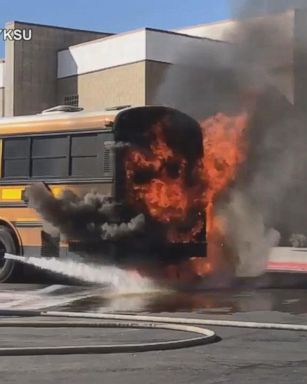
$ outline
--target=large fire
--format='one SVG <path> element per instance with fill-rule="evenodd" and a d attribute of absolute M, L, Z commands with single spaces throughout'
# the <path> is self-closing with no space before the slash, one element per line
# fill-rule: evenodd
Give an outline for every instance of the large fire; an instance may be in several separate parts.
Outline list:
<path fill-rule="evenodd" d="M 172 265 L 165 269 L 165 275 L 173 279 L 189 280 L 198 276 L 204 276 L 213 272 L 222 264 L 223 255 L 224 235 L 223 221 L 215 214 L 215 205 L 220 195 L 230 184 L 235 178 L 240 164 L 245 160 L 247 147 L 245 137 L 245 133 L 249 117 L 247 111 L 236 115 L 228 115 L 220 113 L 201 122 L 203 137 L 204 154 L 203 159 L 196 164 L 193 173 L 198 182 L 187 186 L 185 176 L 187 161 L 183 156 L 177 153 L 167 144 L 163 132 L 163 121 L 156 123 L 148 134 L 151 135 L 151 142 L 149 151 L 143 148 L 132 148 L 128 150 L 125 160 L 127 183 L 127 190 L 131 192 L 127 200 L 146 210 L 152 218 L 162 223 L 183 222 L 187 220 L 191 207 L 201 205 L 206 211 L 206 225 L 208 246 L 207 251 L 207 258 L 199 257 L 191 258 L 178 265 Z M 200 215 L 188 232 L 178 232 L 175 227 L 169 226 L 167 237 L 169 241 L 177 241 L 186 242 L 193 241 L 203 226 Z M 137 173 L 147 175 L 147 179 L 136 182 Z"/>
<path fill-rule="evenodd" d="M 128 150 L 125 160 L 126 178 L 127 184 L 126 189 L 129 194 L 127 197 L 129 203 L 148 213 L 150 217 L 157 221 L 168 225 L 166 237 L 171 242 L 191 242 L 201 230 L 203 226 L 200 216 L 188 231 L 180 230 L 176 230 L 176 224 L 186 222 L 192 207 L 201 204 L 201 192 L 202 188 L 199 184 L 189 185 L 186 183 L 187 163 L 186 159 L 181 155 L 177 153 L 167 144 L 163 131 L 163 125 L 168 124 L 165 122 L 157 122 L 148 133 L 150 136 L 150 148 L 135 148 Z M 199 172 L 198 166 L 195 166 L 195 172 Z M 140 181 L 135 180 L 140 176 Z"/>
<path fill-rule="evenodd" d="M 246 142 L 244 139 L 244 132 L 247 126 L 248 120 L 248 114 L 245 112 L 236 116 L 230 116 L 220 113 L 215 116 L 203 121 L 201 124 L 203 134 L 204 150 L 205 150 L 203 162 L 204 166 L 204 175 L 207 186 L 204 197 L 207 214 L 207 230 L 210 235 L 214 225 L 214 203 L 218 196 L 235 178 L 239 165 L 245 160 L 246 152 Z"/>

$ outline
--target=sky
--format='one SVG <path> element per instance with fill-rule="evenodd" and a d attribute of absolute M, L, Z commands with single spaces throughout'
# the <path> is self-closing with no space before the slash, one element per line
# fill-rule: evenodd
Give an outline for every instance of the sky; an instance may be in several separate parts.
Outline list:
<path fill-rule="evenodd" d="M 6 1 L 0 0 L 0 28 L 4 28 L 5 22 L 15 20 L 67 27 L 117 33 L 144 27 L 148 27 L 164 29 L 172 29 L 204 23 L 230 18 L 229 0 L 154 0 L 150 1 L 142 0 L 107 0 L 75 0 L 71 1 L 55 0 L 10 0 Z M 4 44 L 1 37 L 0 42 L 0 57 L 4 57 Z"/>

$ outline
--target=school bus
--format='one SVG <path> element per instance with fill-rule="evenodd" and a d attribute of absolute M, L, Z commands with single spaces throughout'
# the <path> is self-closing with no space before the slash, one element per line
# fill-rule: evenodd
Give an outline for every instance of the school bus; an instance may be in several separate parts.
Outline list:
<path fill-rule="evenodd" d="M 138 140 L 142 135 L 136 127 L 143 126 L 144 133 L 148 124 L 168 114 L 189 128 L 189 141 L 193 153 L 200 157 L 203 151 L 198 124 L 192 118 L 172 109 L 163 107 L 140 107 L 136 108 L 122 107 L 94 112 L 89 112 L 76 108 L 62 106 L 48 110 L 36 115 L 5 118 L 0 119 L 0 282 L 8 281 L 21 272 L 17 262 L 3 258 L 6 253 L 28 256 L 63 257 L 75 252 L 75 243 L 59 236 L 58 244 L 50 243 L 50 237 L 46 232 L 40 215 L 28 205 L 25 192 L 33 182 L 44 182 L 55 197 L 59 197 L 63 190 L 71 190 L 81 196 L 92 190 L 105 195 L 113 195 L 118 199 L 123 199 L 123 166 L 120 156 L 115 156 L 110 144 L 116 141 Z M 189 252 L 205 255 L 205 229 L 204 227 Z M 186 140 L 183 147 L 190 147 Z M 199 216 L 203 213 L 197 212 L 193 214 Z M 180 247 L 176 244 L 176 253 Z M 126 135 L 130 131 L 130 139 Z M 184 243 L 183 248 L 188 246 Z"/>

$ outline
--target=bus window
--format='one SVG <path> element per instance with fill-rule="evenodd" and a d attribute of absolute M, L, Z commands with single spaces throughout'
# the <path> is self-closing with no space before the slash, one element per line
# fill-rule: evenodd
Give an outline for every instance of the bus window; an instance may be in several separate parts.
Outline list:
<path fill-rule="evenodd" d="M 110 133 L 101 133 L 97 134 L 87 134 L 73 135 L 71 140 L 71 176 L 76 177 L 112 177 L 113 167 L 112 152 L 105 144 L 111 140 L 114 136 Z"/>
<path fill-rule="evenodd" d="M 69 136 L 61 135 L 62 136 L 32 137 L 32 151 L 31 155 L 32 165 L 31 177 L 69 177 Z"/>
<path fill-rule="evenodd" d="M 101 171 L 98 166 L 98 150 L 99 136 L 102 135 L 94 134 L 81 134 L 79 135 L 73 135 L 71 138 L 71 176 L 76 177 L 88 177 L 86 176 L 94 177 L 101 176 Z"/>
<path fill-rule="evenodd" d="M 18 177 L 30 177 L 30 138 L 13 138 L 4 140 L 3 147 L 3 164 L 2 173 L 3 177 L 9 178 Z"/>

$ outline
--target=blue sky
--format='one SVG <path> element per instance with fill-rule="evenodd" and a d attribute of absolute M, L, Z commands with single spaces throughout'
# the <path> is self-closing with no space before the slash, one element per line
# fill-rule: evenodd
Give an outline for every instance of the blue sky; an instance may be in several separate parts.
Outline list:
<path fill-rule="evenodd" d="M 96 0 L 75 0 L 71 1 L 55 0 L 13 0 L 15 1 L 1 1 L 0 24 L 2 29 L 7 21 L 15 20 L 69 27 L 73 28 L 88 29 L 109 32 L 120 32 L 134 29 L 142 27 L 149 27 L 165 29 L 169 29 L 220 20 L 230 17 L 230 12 L 228 0 L 156 0 L 149 1 L 141 0 L 110 0 L 106 1 Z M 2 40 L 0 40 L 0 57 L 4 57 L 4 45 Z"/>

